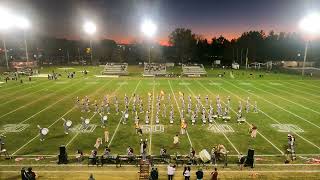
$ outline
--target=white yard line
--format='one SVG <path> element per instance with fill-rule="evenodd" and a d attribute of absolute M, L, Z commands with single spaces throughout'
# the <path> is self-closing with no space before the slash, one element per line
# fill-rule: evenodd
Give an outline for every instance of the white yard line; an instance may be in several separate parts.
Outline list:
<path fill-rule="evenodd" d="M 22 91 L 32 88 L 42 85 L 49 83 L 49 81 L 45 82 L 42 82 L 33 86 L 31 84 L 30 87 L 24 88 L 21 87 L 21 88 L 11 93 L 5 95 L 0 98 L 9 98 L 9 97 L 14 95 Z M 45 89 L 47 88 L 42 88 Z"/>
<path fill-rule="evenodd" d="M 272 95 L 279 98 L 291 103 L 301 107 L 305 109 L 309 110 L 320 115 L 320 112 L 317 111 L 313 109 L 300 104 L 290 100 L 281 96 L 265 90 L 258 88 L 254 86 L 251 86 L 256 89 Z M 286 92 L 289 94 L 291 93 Z M 265 86 L 264 84 L 263 86 Z M 266 87 L 268 87 L 267 85 Z"/>
<path fill-rule="evenodd" d="M 151 118 L 150 123 L 151 127 L 153 126 L 154 114 L 154 101 L 155 85 L 155 81 L 153 77 L 153 90 L 152 95 L 153 95 L 152 99 L 151 114 Z M 152 154 L 152 129 L 149 134 L 149 138 L 150 142 L 149 145 L 149 154 Z"/>
<path fill-rule="evenodd" d="M 264 138 L 262 139 L 264 139 L 268 142 L 276 149 L 283 155 L 286 154 L 282 151 L 273 143 L 267 138 L 259 131 L 257 131 L 259 135 L 262 135 L 260 136 Z M 228 91 L 224 88 L 220 86 L 220 88 L 232 94 L 234 93 L 229 92 L 231 91 Z M 246 120 L 245 122 L 249 127 L 250 125 Z M 199 82 L 200 84 L 201 85 L 205 88 L 207 89 L 203 84 Z M 237 114 L 231 107 L 230 109 L 236 114 Z M 225 104 L 223 100 L 222 102 Z M 212 83 L 211 79 L 210 82 Z M 212 93 L 211 90 L 210 92 Z"/>
<path fill-rule="evenodd" d="M 305 85 L 309 86 L 310 87 L 305 87 L 304 85 L 304 87 L 312 90 L 315 91 L 315 89 L 311 89 L 311 87 L 315 88 L 320 89 L 320 87 L 309 83 L 305 83 L 305 81 L 301 82 L 302 81 L 295 81 L 295 82 Z M 316 83 L 319 83 L 319 81 L 316 81 Z"/>
<path fill-rule="evenodd" d="M 263 86 L 276 90 L 283 92 L 287 94 L 292 95 L 298 98 L 303 99 L 310 102 L 317 104 L 319 104 L 320 106 L 320 102 L 314 101 L 308 98 L 306 98 L 297 94 L 294 94 L 287 91 L 283 90 L 279 88 L 275 88 L 271 86 L 268 86 L 264 84 L 260 84 Z M 297 91 L 294 89 L 293 89 L 293 90 Z"/>
<path fill-rule="evenodd" d="M 116 128 L 112 136 L 108 145 L 108 147 L 110 147 L 113 140 L 116 134 L 117 133 L 120 126 L 122 119 L 122 115 L 121 118 L 120 118 Z M 128 104 L 130 105 L 130 101 L 131 102 L 133 98 L 133 94 L 135 94 L 139 85 L 140 85 L 141 81 L 140 79 L 136 86 L 133 93 L 132 94 L 132 95 L 129 100 Z"/>
<path fill-rule="evenodd" d="M 289 83 L 284 81 L 281 81 L 281 83 L 285 83 L 289 85 L 296 86 L 294 87 L 302 88 L 306 89 L 310 91 L 315 91 L 315 90 L 304 86 L 300 86 L 293 83 Z M 297 91 L 301 93 L 316 97 L 320 97 L 319 95 L 314 94 L 307 92 L 309 91 L 304 91 L 296 89 L 292 89 L 295 91 Z"/>
<path fill-rule="evenodd" d="M 292 133 L 300 137 L 300 138 L 304 140 L 315 147 L 320 150 L 320 147 L 315 144 L 312 142 L 303 137 L 297 133 L 295 132 L 290 132 Z M 260 112 L 266 116 L 270 119 L 279 124 L 284 124 L 282 123 L 281 123 L 277 120 L 266 113 L 260 109 L 259 108 L 259 112 Z M 237 95 L 233 93 L 228 90 L 224 89 L 225 88 L 221 87 L 223 89 L 227 92 L 228 92 L 233 95 L 237 97 L 239 99 L 243 101 L 246 101 Z M 251 105 L 252 107 L 254 106 L 252 105 Z"/>
<path fill-rule="evenodd" d="M 267 100 L 260 96 L 247 91 L 246 90 L 235 85 L 227 81 L 224 81 L 231 85 L 239 89 L 248 93 L 261 99 L 279 108 L 279 109 L 283 109 L 282 110 L 287 112 L 304 121 L 309 123 L 318 128 L 320 128 L 320 126 L 316 125 L 315 123 L 311 122 L 308 120 L 288 110 L 287 110 L 276 104 L 275 104 L 272 102 L 268 100 Z"/>
<path fill-rule="evenodd" d="M 176 105 L 178 109 L 180 116 L 181 118 L 182 116 L 181 112 L 178 101 L 177 100 L 174 92 L 171 85 L 170 80 L 168 80 L 169 85 L 173 96 L 176 103 Z M 186 134 L 189 141 L 191 147 L 193 147 L 193 145 L 190 138 L 188 131 L 186 129 Z"/>
<path fill-rule="evenodd" d="M 0 120 L 3 116 L 4 117 L 14 112 L 18 111 L 18 110 L 26 107 L 37 102 L 52 96 L 53 95 L 58 93 L 56 92 L 58 92 L 62 91 L 82 82 L 83 81 L 78 81 L 77 83 L 71 84 L 67 86 L 66 86 L 63 88 L 48 94 L 48 95 L 42 97 L 30 102 L 31 103 L 28 103 L 13 110 L 6 113 L 1 116 L 0 115 Z"/>
<path fill-rule="evenodd" d="M 240 154 L 240 153 L 233 143 L 231 141 L 223 131 L 222 133 L 229 143 L 238 154 Z M 187 86 L 186 87 L 189 91 L 190 92 L 191 92 L 194 98 L 196 97 L 193 91 Z M 207 87 L 202 86 L 203 87 L 210 93 L 213 95 L 215 95 L 210 91 L 206 88 Z M 216 121 L 214 120 L 213 122 L 217 125 Z M 201 85 L 202 85 L 198 80 L 197 82 Z M 200 100 L 200 102 L 203 107 L 203 104 L 201 102 Z"/>
<path fill-rule="evenodd" d="M 68 147 L 80 133 L 80 132 L 79 130 L 76 134 L 76 135 L 73 136 L 70 141 L 66 143 L 66 147 Z M 94 112 L 94 114 L 89 118 L 90 120 L 91 121 L 93 117 L 98 113 Z"/>
<path fill-rule="evenodd" d="M 73 107 L 60 117 L 49 126 L 48 125 L 48 129 L 49 129 L 61 119 L 68 114 L 74 110 L 77 106 L 75 104 Z M 37 135 L 26 143 L 13 153 L 12 152 L 11 156 L 14 155 L 30 143 L 40 135 L 38 133 Z M 91 95 L 97 93 L 98 91 L 99 90 L 106 86 L 107 85 L 111 83 L 111 81 L 108 81 L 105 85 L 101 87 L 91 94 Z"/>
<path fill-rule="evenodd" d="M 28 93 L 14 98 L 8 98 L 12 100 L 10 100 L 0 104 L 0 106 L 13 102 L 24 97 L 29 96 L 31 95 L 39 92 L 50 88 L 55 85 L 57 84 L 53 84 L 50 86 L 46 87 L 39 90 Z"/>

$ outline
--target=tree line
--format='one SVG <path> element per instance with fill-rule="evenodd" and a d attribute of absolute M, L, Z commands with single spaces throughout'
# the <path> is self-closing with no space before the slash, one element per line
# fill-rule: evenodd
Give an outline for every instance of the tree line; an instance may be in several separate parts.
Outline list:
<path fill-rule="evenodd" d="M 131 64 L 136 64 L 139 62 L 148 61 L 150 55 L 151 60 L 157 62 L 169 62 L 182 63 L 195 62 L 207 65 L 212 64 L 214 60 L 221 60 L 222 64 L 230 64 L 234 61 L 244 66 L 246 57 L 248 57 L 249 62 L 285 61 L 286 60 L 303 60 L 305 45 L 305 41 L 302 36 L 296 33 L 287 33 L 283 32 L 277 33 L 273 31 L 266 33 L 263 31 L 254 31 L 244 32 L 239 38 L 235 39 L 229 40 L 222 36 L 214 37 L 209 40 L 204 38 L 200 35 L 193 33 L 190 29 L 182 28 L 178 28 L 171 32 L 168 38 L 169 46 L 161 46 L 155 43 L 139 42 L 135 42 L 125 45 L 119 45 L 113 40 L 101 40 L 93 42 L 93 49 L 90 49 L 89 40 L 71 40 L 48 37 L 37 37 L 32 39 L 28 39 L 29 58 L 43 62 L 51 62 L 54 64 L 69 64 L 74 61 L 86 61 L 93 64 L 103 64 L 107 62 L 127 62 Z M 18 60 L 25 59 L 23 38 L 18 38 L 7 42 L 8 55 L 11 60 Z M 308 61 L 315 61 L 320 62 L 320 41 L 316 40 L 309 43 L 308 57 Z M 1 47 L 1 64 L 4 64 L 4 51 Z M 90 62 L 90 53 L 93 53 L 93 62 Z"/>

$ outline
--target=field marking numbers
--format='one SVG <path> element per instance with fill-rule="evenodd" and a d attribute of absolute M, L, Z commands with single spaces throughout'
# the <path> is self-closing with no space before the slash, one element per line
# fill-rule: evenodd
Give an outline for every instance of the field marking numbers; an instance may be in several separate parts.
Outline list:
<path fill-rule="evenodd" d="M 285 133 L 293 132 L 297 133 L 299 132 L 303 132 L 305 131 L 296 125 L 292 124 L 271 124 L 271 127 L 275 128 L 278 132 L 287 132 Z"/>
<path fill-rule="evenodd" d="M 231 126 L 226 124 L 210 124 L 208 128 L 206 129 L 215 133 L 231 133 L 235 132 Z"/>
<path fill-rule="evenodd" d="M 310 144 L 319 149 L 320 149 L 320 147 L 315 144 L 312 142 L 303 137 L 297 133 L 294 134 L 296 135 Z M 266 116 L 270 119 L 279 124 L 283 124 L 281 123 L 277 120 L 266 113 L 260 109 L 259 108 L 259 112 L 260 112 Z M 225 89 L 225 88 L 221 88 L 227 92 L 230 92 L 228 93 L 232 94 L 237 97 L 241 100 L 243 101 L 245 100 L 241 98 L 237 95 L 228 90 Z M 242 90 L 244 91 L 246 91 L 241 88 L 238 88 L 237 86 L 234 87 L 237 87 L 237 88 Z M 252 95 L 254 95 L 258 97 L 260 97 L 254 94 Z M 266 101 L 266 100 L 262 98 L 262 99 Z M 267 140 L 270 142 L 272 141 Z M 253 93 L 249 93 L 251 94 Z M 252 104 L 251 106 L 253 106 Z M 274 147 L 276 147 L 275 145 Z"/>
<path fill-rule="evenodd" d="M 157 124 L 159 125 L 141 125 L 141 130 L 142 128 L 143 133 L 164 133 L 164 125 L 163 125 Z"/>
<path fill-rule="evenodd" d="M 2 132 L 4 133 L 0 135 L 3 135 L 5 133 L 12 133 L 21 132 L 27 128 L 28 126 L 29 128 L 29 124 L 7 124 L 3 125 L 1 130 L 0 131 L 1 132 Z"/>

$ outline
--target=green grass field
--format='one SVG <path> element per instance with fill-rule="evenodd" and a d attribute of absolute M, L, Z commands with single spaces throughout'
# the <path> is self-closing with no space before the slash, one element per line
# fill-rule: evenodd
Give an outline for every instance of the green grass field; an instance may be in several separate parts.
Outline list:
<path fill-rule="evenodd" d="M 148 153 L 154 155 L 158 155 L 162 145 L 171 153 L 188 154 L 191 146 L 195 148 L 197 154 L 203 149 L 211 150 L 216 144 L 223 144 L 229 152 L 229 164 L 235 164 L 239 153 L 246 154 L 248 147 L 255 148 L 256 164 L 282 164 L 286 158 L 284 156 L 288 132 L 280 132 L 274 125 L 282 126 L 289 123 L 300 131 L 290 132 L 296 136 L 296 145 L 297 160 L 292 164 L 309 164 L 305 158 L 320 157 L 320 80 L 315 78 L 307 78 L 303 79 L 299 76 L 287 74 L 258 72 L 259 71 L 233 71 L 234 76 L 230 76 L 231 70 L 208 70 L 208 77 L 198 78 L 142 78 L 140 72 L 143 68 L 135 67 L 130 67 L 131 76 L 116 78 L 99 78 L 95 77 L 102 69 L 98 67 L 86 67 L 89 73 L 86 77 L 79 72 L 85 67 L 74 67 L 69 71 L 77 71 L 76 79 L 67 79 L 64 70 L 56 67 L 42 69 L 40 73 L 44 74 L 53 70 L 61 73 L 63 77 L 57 80 L 49 80 L 45 78 L 32 78 L 31 82 L 24 78 L 24 83 L 12 81 L 0 84 L 0 131 L 5 134 L 5 145 L 10 155 L 26 158 L 18 163 L 13 160 L 0 160 L 3 169 L 6 165 L 41 164 L 55 164 L 56 157 L 59 145 L 66 145 L 69 157 L 73 156 L 78 148 L 83 150 L 86 155 L 90 154 L 97 137 L 103 137 L 104 129 L 100 127 L 100 116 L 94 112 L 84 113 L 75 106 L 76 97 L 83 98 L 87 95 L 92 102 L 95 100 L 102 101 L 104 96 L 112 97 L 117 95 L 120 105 L 120 110 L 124 109 L 123 95 L 127 94 L 131 102 L 133 93 L 142 97 L 146 110 L 148 93 L 152 93 L 151 125 L 154 125 L 156 97 L 162 89 L 166 94 L 171 94 L 171 104 L 173 105 L 175 118 L 174 125 L 169 125 L 169 106 L 167 106 L 167 118 L 160 117 L 160 123 L 165 128 L 163 133 L 156 132 L 145 134 L 141 137 L 135 134 L 134 117 L 130 112 L 129 121 L 126 125 L 120 124 L 121 116 L 114 113 L 114 107 L 112 102 L 111 113 L 108 117 L 107 129 L 109 130 L 111 141 L 103 146 L 109 145 L 113 154 L 126 154 L 126 148 L 129 146 L 133 147 L 135 153 L 139 152 L 140 137 L 149 141 Z M 196 95 L 201 95 L 202 104 L 206 104 L 204 98 L 207 94 L 212 101 L 215 109 L 215 99 L 219 94 L 223 107 L 229 95 L 231 99 L 231 121 L 226 123 L 219 119 L 212 125 L 229 125 L 235 132 L 213 132 L 208 124 L 203 127 L 199 116 L 196 125 L 192 126 L 189 117 L 186 118 L 189 123 L 186 135 L 180 135 L 181 144 L 177 147 L 173 146 L 173 136 L 180 132 L 180 118 L 178 109 L 182 108 L 179 98 L 179 91 L 192 97 L 194 109 Z M 80 116 L 91 118 L 91 124 L 96 124 L 97 126 L 92 133 L 82 133 L 72 132 L 67 135 L 64 134 L 62 117 L 72 120 L 73 126 L 81 124 Z M 246 122 L 239 125 L 236 121 L 236 114 L 239 102 L 245 103 L 248 96 L 252 104 L 257 101 L 259 113 L 243 113 L 246 118 Z M 37 125 L 49 128 L 49 132 L 44 141 L 40 142 Z M 258 136 L 253 140 L 247 132 L 251 124 L 255 124 L 258 129 Z M 27 127 L 19 132 L 10 132 L 9 126 L 14 127 L 23 125 Z M 49 157 L 42 161 L 35 161 L 31 159 L 38 156 Z M 141 113 L 140 118 L 141 124 L 144 124 L 145 115 Z M 222 79 L 216 76 L 220 73 L 226 73 Z M 103 153 L 103 147 L 99 147 L 99 154 Z M 9 132 L 4 132 L 5 126 Z M 263 77 L 258 77 L 262 73 Z M 50 159 L 50 155 L 55 157 Z"/>

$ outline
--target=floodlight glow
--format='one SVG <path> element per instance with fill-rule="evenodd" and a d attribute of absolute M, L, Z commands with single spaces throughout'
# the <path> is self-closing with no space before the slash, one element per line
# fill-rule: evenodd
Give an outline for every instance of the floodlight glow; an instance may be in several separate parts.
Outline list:
<path fill-rule="evenodd" d="M 92 22 L 86 22 L 83 26 L 84 31 L 88 34 L 91 35 L 95 33 L 96 31 L 96 25 Z"/>
<path fill-rule="evenodd" d="M 148 20 L 146 20 L 141 26 L 141 30 L 146 36 L 150 37 L 154 36 L 155 32 L 156 34 L 157 28 L 156 23 L 155 25 L 152 21 Z"/>
<path fill-rule="evenodd" d="M 9 10 L 5 8 L 1 7 L 0 8 L 0 18 L 1 16 L 0 30 L 6 30 L 10 28 L 13 24 L 13 16 L 11 15 Z"/>
<path fill-rule="evenodd" d="M 29 21 L 27 21 L 29 20 L 23 17 L 17 17 L 16 20 L 16 25 L 17 27 L 25 30 L 25 29 L 29 29 L 30 27 L 31 26 Z"/>
<path fill-rule="evenodd" d="M 320 14 L 318 13 L 313 13 L 308 15 L 301 20 L 299 25 L 301 29 L 308 33 L 314 34 L 319 33 L 320 33 Z"/>

